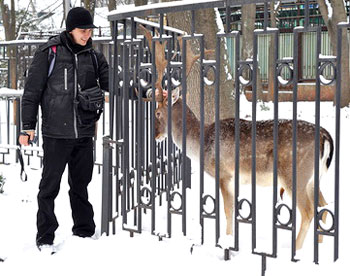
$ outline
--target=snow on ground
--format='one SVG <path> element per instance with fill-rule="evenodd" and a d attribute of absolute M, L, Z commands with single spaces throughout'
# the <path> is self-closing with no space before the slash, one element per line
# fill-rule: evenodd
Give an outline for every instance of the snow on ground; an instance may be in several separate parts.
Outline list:
<path fill-rule="evenodd" d="M 206 241 L 204 245 L 200 245 L 200 229 L 198 221 L 198 169 L 194 166 L 192 180 L 192 189 L 188 191 L 188 234 L 185 238 L 181 233 L 180 218 L 173 215 L 173 237 L 159 242 L 158 237 L 150 234 L 149 213 L 144 216 L 143 223 L 144 232 L 131 238 L 127 232 L 121 230 L 121 220 L 117 219 L 117 233 L 108 237 L 100 234 L 101 200 L 101 176 L 95 167 L 93 180 L 89 188 L 89 195 L 95 210 L 96 232 L 94 239 L 82 239 L 71 236 L 72 222 L 68 194 L 67 173 L 62 176 L 61 190 L 56 202 L 55 210 L 60 226 L 57 231 L 55 241 L 58 251 L 55 255 L 49 256 L 40 253 L 35 245 L 37 203 L 36 198 L 41 171 L 37 162 L 33 162 L 26 170 L 29 178 L 27 182 L 21 182 L 19 175 L 20 168 L 18 164 L 6 165 L 0 163 L 0 173 L 6 178 L 5 191 L 0 196 L 0 258 L 5 260 L 0 263 L 0 275 L 51 275 L 91 275 L 127 273 L 129 275 L 187 275 L 191 273 L 198 275 L 218 275 L 222 273 L 233 275 L 261 275 L 261 257 L 251 254 L 251 225 L 240 225 L 240 251 L 231 253 L 231 261 L 223 261 L 223 250 L 215 247 L 211 241 L 214 234 L 214 225 L 212 220 L 205 220 Z M 303 248 L 296 255 L 301 259 L 298 263 L 291 262 L 291 235 L 289 231 L 278 230 L 278 259 L 267 258 L 267 268 L 266 275 L 337 275 L 342 276 L 349 275 L 350 238 L 347 233 L 350 225 L 347 213 L 350 187 L 347 183 L 350 176 L 347 159 L 350 148 L 350 132 L 347 127 L 350 122 L 350 110 L 346 107 L 341 114 L 341 138 L 340 213 L 340 225 L 339 260 L 333 263 L 333 238 L 325 237 L 324 243 L 320 245 L 320 265 L 313 264 L 313 244 L 312 225 L 309 231 Z M 258 222 L 257 246 L 259 250 L 270 251 L 271 246 L 270 223 L 263 220 Z M 321 103 L 321 125 L 327 128 L 334 137 L 334 109 L 331 103 Z M 320 185 L 331 210 L 333 205 L 334 161 L 329 172 Z M 271 204 L 264 198 L 270 198 L 271 188 L 258 188 L 258 216 L 272 209 Z M 298 118 L 313 121 L 314 103 L 298 103 Z M 263 108 L 258 107 L 258 119 L 272 118 L 273 109 L 271 104 L 266 104 Z M 280 117 L 291 118 L 292 105 L 288 103 L 280 103 Z M 157 221 L 164 225 L 164 213 L 158 212 Z M 220 213 L 222 232 L 225 227 L 224 215 Z M 206 179 L 206 190 L 210 185 L 211 179 Z M 250 103 L 244 102 L 241 107 L 249 107 Z M 249 117 L 249 113 L 242 114 L 242 118 Z M 250 188 L 241 188 L 243 193 Z M 162 233 L 162 226 L 157 226 Z"/>

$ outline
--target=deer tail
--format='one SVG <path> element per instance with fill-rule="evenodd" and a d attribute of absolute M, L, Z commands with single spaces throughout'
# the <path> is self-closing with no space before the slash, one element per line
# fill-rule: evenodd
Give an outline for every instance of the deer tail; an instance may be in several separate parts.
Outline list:
<path fill-rule="evenodd" d="M 327 169 L 329 168 L 332 161 L 334 150 L 334 145 L 332 137 L 327 130 L 323 129 L 322 128 L 323 144 L 321 155 L 322 157 L 320 158 L 324 159 L 327 158 L 326 161 L 326 165 Z"/>

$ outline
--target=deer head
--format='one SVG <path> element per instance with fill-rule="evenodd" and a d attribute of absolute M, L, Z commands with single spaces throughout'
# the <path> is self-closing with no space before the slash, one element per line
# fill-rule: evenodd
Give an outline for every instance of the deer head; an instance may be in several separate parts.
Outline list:
<path fill-rule="evenodd" d="M 155 112 L 155 137 L 157 141 L 161 141 L 162 140 L 166 137 L 168 129 L 167 124 L 168 126 L 168 93 L 165 97 L 163 94 L 163 100 L 161 104 L 159 104 Z M 171 92 L 172 102 L 171 100 L 172 108 L 179 101 L 180 97 L 180 88 L 178 87 Z M 158 90 L 156 90 L 156 98 L 161 98 L 158 94 L 162 93 Z"/>
<path fill-rule="evenodd" d="M 157 108 L 155 112 L 155 134 L 158 141 L 166 137 L 167 133 L 167 127 L 168 121 L 167 117 L 168 111 L 168 100 L 167 91 L 164 91 L 161 85 L 165 70 L 168 64 L 165 54 L 166 43 L 161 44 L 158 40 L 154 43 L 155 47 L 155 61 L 158 75 L 156 82 L 155 99 L 157 103 Z M 180 94 L 181 86 L 171 91 L 172 100 L 171 103 L 173 123 L 180 125 L 182 125 L 182 121 L 177 120 L 176 118 L 182 118 L 181 113 L 177 114 L 178 112 L 182 112 L 182 100 Z M 194 54 L 191 48 L 189 41 L 186 41 L 186 76 L 189 75 L 196 61 L 200 58 L 200 54 Z M 149 49 L 152 50 L 152 35 L 150 31 L 144 27 L 140 25 L 140 27 L 144 34 L 148 43 Z M 183 54 L 183 37 L 179 35 L 178 39 L 180 50 Z M 214 50 L 209 50 L 205 49 L 204 52 L 205 55 L 214 53 Z M 180 137 L 181 134 L 173 133 L 173 136 Z M 194 114 L 190 111 L 191 117 L 195 120 Z M 147 99 L 143 99 L 146 101 L 151 101 L 151 96 Z"/>
<path fill-rule="evenodd" d="M 166 99 L 163 97 L 164 91 L 163 93 L 162 81 L 168 62 L 165 56 L 165 50 L 167 45 L 166 41 L 162 43 L 159 41 L 155 41 L 155 60 L 157 75 L 157 79 L 155 83 L 155 87 L 157 91 L 155 96 L 159 108 L 166 105 L 165 104 Z M 189 44 L 186 48 L 186 76 L 188 76 L 196 61 L 200 58 L 200 54 L 194 54 Z M 140 28 L 143 32 L 147 40 L 150 51 L 152 52 L 152 35 L 150 31 L 143 26 L 139 25 Z M 182 48 L 183 44 L 183 39 L 181 35 L 177 38 L 180 46 L 181 53 L 183 50 Z M 205 54 L 209 54 L 214 53 L 214 50 L 205 50 Z M 155 33 L 159 36 L 158 32 Z"/>

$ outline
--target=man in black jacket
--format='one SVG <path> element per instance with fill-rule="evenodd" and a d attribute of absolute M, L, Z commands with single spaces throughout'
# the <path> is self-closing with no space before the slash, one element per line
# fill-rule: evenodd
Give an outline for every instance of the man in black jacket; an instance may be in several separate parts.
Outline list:
<path fill-rule="evenodd" d="M 92 206 L 88 200 L 87 187 L 92 178 L 93 164 L 93 143 L 92 138 L 95 134 L 96 122 L 100 115 L 101 109 L 96 108 L 86 108 L 81 101 L 79 96 L 85 91 L 95 91 L 100 92 L 99 87 L 108 91 L 109 86 L 108 71 L 108 65 L 102 53 L 96 52 L 92 49 L 91 32 L 94 27 L 92 17 L 86 9 L 78 7 L 70 10 L 66 20 L 66 30 L 59 35 L 50 39 L 36 51 L 33 61 L 30 67 L 24 90 L 22 101 L 22 134 L 19 139 L 22 145 L 28 145 L 29 140 L 33 140 L 37 121 L 38 108 L 41 104 L 42 116 L 42 125 L 43 147 L 44 152 L 42 177 L 39 188 L 38 199 L 37 227 L 38 231 L 36 239 L 37 246 L 41 250 L 45 247 L 52 247 L 54 240 L 54 234 L 58 224 L 54 211 L 54 201 L 59 192 L 61 177 L 68 163 L 68 180 L 70 187 L 69 193 L 74 225 L 72 229 L 74 235 L 82 237 L 91 237 L 95 231 L 94 215 Z M 55 51 L 55 63 L 50 62 L 50 54 Z M 50 65 L 54 65 L 53 70 L 49 69 Z"/>

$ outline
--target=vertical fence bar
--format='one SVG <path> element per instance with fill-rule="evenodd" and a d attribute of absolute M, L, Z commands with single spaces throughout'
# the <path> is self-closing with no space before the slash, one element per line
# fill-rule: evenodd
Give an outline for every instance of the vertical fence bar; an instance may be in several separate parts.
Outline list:
<path fill-rule="evenodd" d="M 299 39 L 299 33 L 296 27 L 293 31 L 294 37 L 294 43 L 293 47 L 294 47 L 293 57 L 294 67 L 293 65 L 294 70 L 293 77 L 293 119 L 292 150 L 293 154 L 292 161 L 292 250 L 291 252 L 292 260 L 295 261 L 296 249 L 296 212 L 297 190 L 297 169 L 296 165 L 297 157 L 297 110 L 298 90 L 299 58 L 299 51 L 298 47 Z"/>
<path fill-rule="evenodd" d="M 264 4 L 264 31 L 266 31 L 268 26 L 269 19 L 268 8 L 268 4 L 266 1 Z"/>
<path fill-rule="evenodd" d="M 238 217 L 238 205 L 239 191 L 240 157 L 240 92 L 239 71 L 240 49 L 240 36 L 239 32 L 236 32 L 235 39 L 235 135 L 235 193 L 235 197 L 234 201 L 235 211 L 235 246 L 234 250 L 237 251 L 239 250 L 239 224 L 237 219 Z"/>
<path fill-rule="evenodd" d="M 191 34 L 194 35 L 195 33 L 195 10 L 191 10 Z"/>
<path fill-rule="evenodd" d="M 141 202 L 142 204 L 141 198 L 142 176 L 142 157 L 144 153 L 143 149 L 144 145 L 143 143 L 144 139 L 143 134 L 143 130 L 144 108 L 144 104 L 142 98 L 142 94 L 138 92 L 137 113 L 137 118 L 138 124 L 137 122 L 136 147 L 137 150 L 136 155 L 136 160 L 137 182 L 137 202 L 138 232 L 141 233 L 142 217 Z M 141 42 L 139 44 L 139 52 L 137 65 L 141 63 L 142 50 Z M 141 84 L 138 80 L 138 88 L 137 86 L 138 91 L 141 91 Z M 139 71 L 137 77 L 140 78 Z"/>
<path fill-rule="evenodd" d="M 319 157 L 320 147 L 320 88 L 321 90 L 320 83 L 320 70 L 318 70 L 321 64 L 320 65 L 319 57 L 321 53 L 321 30 L 319 26 L 317 29 L 317 36 L 316 59 L 316 84 L 315 107 L 315 135 L 314 158 L 314 262 L 318 265 L 319 253 L 319 249 L 318 240 L 319 236 L 318 231 L 318 217 L 319 195 L 319 161 L 320 155 Z"/>
<path fill-rule="evenodd" d="M 204 79 L 203 70 L 204 63 L 203 65 L 204 53 L 204 39 L 202 35 L 199 39 L 200 49 L 200 223 L 202 227 L 201 229 L 202 231 L 202 245 L 204 242 L 204 226 L 203 209 L 203 205 L 204 183 L 204 125 L 205 127 L 204 119 L 205 121 L 204 112 L 204 84 L 203 77 Z"/>
<path fill-rule="evenodd" d="M 10 113 L 11 109 L 10 100 L 7 100 L 7 144 L 10 144 Z M 7 152 L 9 153 L 9 149 Z M 17 163 L 17 160 L 16 161 Z"/>
<path fill-rule="evenodd" d="M 110 132 L 111 140 L 115 138 L 118 142 L 121 138 L 121 129 L 123 124 L 122 111 L 122 102 L 121 104 L 122 95 L 121 90 L 124 89 L 120 86 L 123 76 L 123 66 L 122 61 L 123 59 L 118 57 L 119 53 L 118 36 L 118 21 L 113 21 L 113 44 L 113 71 L 111 75 L 112 79 L 110 90 L 110 112 L 109 116 L 110 120 Z M 120 213 L 119 212 L 121 208 L 120 204 L 121 182 L 121 172 L 123 168 L 121 163 L 122 159 L 121 157 L 122 143 L 119 147 L 115 147 L 115 176 L 114 174 L 115 182 L 115 189 L 116 191 L 115 196 L 115 200 L 116 212 Z M 113 221 L 113 230 L 115 227 L 115 221 Z"/>
<path fill-rule="evenodd" d="M 342 36 L 343 28 L 340 24 L 337 27 L 337 54 L 336 87 L 336 116 L 335 127 L 336 125 L 335 134 L 335 179 L 334 198 L 335 202 L 334 211 L 334 256 L 334 261 L 338 260 L 339 254 L 339 249 L 338 251 L 339 243 L 339 183 L 340 179 L 339 175 L 340 169 L 340 121 L 341 119 L 340 115 L 341 93 L 341 77 L 342 65 L 341 67 L 342 59 Z M 350 27 L 349 24 L 345 30 Z"/>
<path fill-rule="evenodd" d="M 168 203 L 167 210 L 168 210 L 167 217 L 167 229 L 168 235 L 170 238 L 172 233 L 171 224 L 172 218 L 170 210 L 171 208 L 171 193 L 174 189 L 173 168 L 172 166 L 175 162 L 175 153 L 173 149 L 172 128 L 172 87 L 170 75 L 170 55 L 171 53 L 170 48 L 171 48 L 170 44 L 170 40 L 166 40 L 167 44 L 168 51 L 166 51 L 167 55 L 166 54 L 167 64 L 167 70 L 166 74 L 167 82 L 168 95 L 167 104 L 168 104 L 167 109 L 167 118 L 168 124 L 167 131 L 168 157 L 167 170 L 168 168 L 167 175 L 167 183 L 168 181 L 167 190 L 167 205 Z"/>
<path fill-rule="evenodd" d="M 113 21 L 112 27 L 113 43 L 114 43 L 112 63 L 111 65 L 113 72 L 110 76 L 112 78 L 109 85 L 109 106 L 110 110 L 109 118 L 109 122 L 110 134 L 112 140 L 114 136 L 114 106 L 115 100 L 116 90 L 119 85 L 118 63 L 118 49 L 117 45 L 118 35 L 118 21 Z"/>
<path fill-rule="evenodd" d="M 231 18 L 230 20 L 231 11 L 230 7 L 229 2 L 228 0 L 225 0 L 226 12 L 226 32 L 227 34 L 230 32 Z"/>
<path fill-rule="evenodd" d="M 122 161 L 122 205 L 123 225 L 127 224 L 127 197 L 129 186 L 129 126 L 129 82 L 130 78 L 129 73 L 129 57 L 130 53 L 128 41 L 124 40 L 123 49 L 123 109 L 123 141 L 122 154 L 123 152 Z"/>
<path fill-rule="evenodd" d="M 14 100 L 14 105 L 16 109 L 15 112 L 16 115 L 15 118 L 16 121 L 14 122 L 16 126 L 15 139 L 16 143 L 19 147 L 19 144 L 20 146 L 18 138 L 21 130 L 21 109 L 20 104 L 21 106 L 20 98 L 16 97 Z M 31 154 L 33 155 L 33 151 Z M 17 157 L 18 159 L 18 156 Z M 29 162 L 29 159 L 28 160 Z"/>
<path fill-rule="evenodd" d="M 257 85 L 258 63 L 257 57 L 258 51 L 258 36 L 256 32 L 254 32 L 253 47 L 253 71 L 252 94 L 252 146 L 251 144 L 252 152 L 252 163 L 251 172 L 252 188 L 251 186 L 252 192 L 252 252 L 254 252 L 256 247 L 256 115 L 257 93 Z"/>
<path fill-rule="evenodd" d="M 157 172 L 156 163 L 156 149 L 155 132 L 155 128 L 153 123 L 151 123 L 150 129 L 151 133 L 150 141 L 151 167 L 152 174 L 151 181 L 151 204 L 152 208 L 151 227 L 152 234 L 156 233 L 155 232 L 155 206 L 156 184 L 156 170 Z M 155 90 L 156 70 L 156 65 L 155 60 L 156 62 L 155 49 L 155 42 L 156 41 L 152 40 L 152 98 L 150 114 L 151 122 L 155 121 L 155 112 L 156 108 L 155 95 Z M 170 162 L 169 159 L 168 157 L 168 162 Z"/>
<path fill-rule="evenodd" d="M 110 136 L 103 136 L 103 163 L 102 186 L 102 204 L 101 227 L 101 234 L 105 233 L 109 236 L 109 223 L 112 218 L 112 148 L 110 145 Z"/>
<path fill-rule="evenodd" d="M 142 167 L 143 145 L 143 124 L 144 104 L 142 98 L 142 94 L 138 92 L 138 96 L 136 104 L 136 119 L 137 123 L 136 132 L 136 171 L 137 175 L 135 176 L 135 180 L 137 184 L 136 196 L 137 200 L 136 205 L 136 209 L 135 213 L 137 222 L 135 221 L 137 225 L 137 232 L 141 233 L 142 218 L 141 197 L 142 175 Z M 139 41 L 137 45 L 139 51 L 137 52 L 134 83 L 136 82 L 136 78 L 139 78 L 140 67 L 142 56 L 143 56 L 142 41 Z M 138 91 L 141 91 L 141 85 L 140 81 L 137 81 L 138 87 L 137 86 Z"/>
<path fill-rule="evenodd" d="M 310 10 L 309 12 L 310 8 L 309 10 L 310 5 L 309 4 L 309 0 L 305 0 L 305 9 L 304 7 L 305 13 L 305 21 L 304 26 L 305 28 L 309 27 L 310 19 Z"/>
<path fill-rule="evenodd" d="M 162 14 L 159 14 L 159 19 L 160 25 L 159 23 L 160 27 L 159 30 L 160 36 L 162 36 L 164 32 L 164 14 L 160 13 Z"/>
<path fill-rule="evenodd" d="M 182 196 L 183 194 L 182 203 L 183 208 L 182 221 L 183 226 L 182 228 L 183 234 L 186 235 L 187 231 L 186 220 L 187 214 L 187 210 L 186 208 L 187 204 L 186 199 L 187 201 L 186 192 L 187 182 L 190 181 L 191 174 L 188 175 L 187 171 L 192 169 L 187 167 L 188 160 L 187 155 L 187 144 L 186 140 L 187 136 L 187 122 L 186 118 L 187 110 L 187 77 L 186 73 L 187 59 L 186 45 L 186 41 L 188 40 L 183 39 L 183 43 L 182 48 L 183 49 L 182 56 L 182 99 L 183 110 L 182 115 L 183 128 L 182 145 Z"/>
<path fill-rule="evenodd" d="M 216 49 L 216 67 L 215 74 L 216 72 L 215 79 L 215 185 L 216 183 L 215 190 L 215 204 L 216 226 L 216 244 L 218 244 L 220 235 L 220 59 L 221 49 L 220 44 L 221 40 L 220 36 L 217 36 Z"/>
<path fill-rule="evenodd" d="M 276 221 L 277 215 L 276 211 L 277 201 L 278 179 L 278 145 L 279 141 L 278 137 L 279 107 L 279 91 L 277 73 L 277 62 L 279 55 L 279 31 L 275 31 L 272 39 L 274 39 L 275 50 L 274 53 L 274 89 L 273 87 L 274 93 L 274 116 L 273 139 L 273 144 L 274 142 L 273 151 L 273 209 L 273 251 L 272 256 L 277 258 L 277 232 Z"/>

